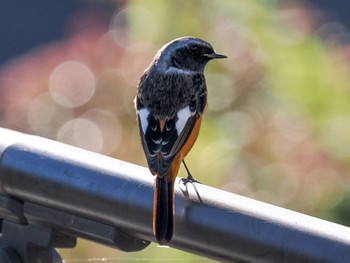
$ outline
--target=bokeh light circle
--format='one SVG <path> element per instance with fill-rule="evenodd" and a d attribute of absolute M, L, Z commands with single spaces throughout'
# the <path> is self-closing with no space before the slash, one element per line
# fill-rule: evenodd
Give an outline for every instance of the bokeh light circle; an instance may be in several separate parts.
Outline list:
<path fill-rule="evenodd" d="M 80 62 L 74 61 L 67 61 L 58 65 L 52 72 L 49 79 L 49 90 L 52 97 L 56 103 L 63 106 L 68 108 L 72 108 L 80 106 L 84 104 L 90 100 L 94 94 L 95 90 L 96 82 L 95 78 L 91 70 L 84 64 Z"/>
<path fill-rule="evenodd" d="M 61 142 L 65 143 L 82 148 L 88 150 L 96 152 L 101 152 L 103 145 L 103 137 L 102 133 L 100 129 L 93 121 L 83 118 L 77 118 L 69 121 L 64 124 L 59 130 L 57 134 L 57 140 Z"/>
<path fill-rule="evenodd" d="M 152 43 L 159 33 L 159 26 L 154 13 L 149 9 L 143 6 L 139 5 L 128 5 L 126 8 L 116 13 L 112 18 L 110 24 L 110 33 L 117 44 L 127 49 L 135 48 L 140 49 L 146 49 L 147 47 L 146 43 Z"/>

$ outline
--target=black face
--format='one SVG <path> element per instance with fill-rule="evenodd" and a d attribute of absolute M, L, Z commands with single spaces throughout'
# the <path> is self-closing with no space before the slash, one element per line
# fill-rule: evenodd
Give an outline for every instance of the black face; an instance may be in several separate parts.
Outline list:
<path fill-rule="evenodd" d="M 206 63 L 214 58 L 209 56 L 216 53 L 214 51 L 210 46 L 197 43 L 191 43 L 183 46 L 175 50 L 174 54 L 172 54 L 171 59 L 171 66 L 181 69 L 188 70 L 200 71 L 204 70 Z"/>

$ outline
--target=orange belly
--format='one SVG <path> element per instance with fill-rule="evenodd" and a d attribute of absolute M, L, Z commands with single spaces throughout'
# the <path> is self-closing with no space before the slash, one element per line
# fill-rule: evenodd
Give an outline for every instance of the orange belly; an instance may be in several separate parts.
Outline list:
<path fill-rule="evenodd" d="M 172 165 L 170 169 L 171 173 L 167 173 L 173 178 L 167 178 L 174 181 L 178 173 L 179 168 L 183 159 L 185 158 L 188 153 L 192 148 L 198 136 L 201 124 L 202 118 L 202 114 L 197 121 L 187 141 L 182 148 L 174 160 Z"/>

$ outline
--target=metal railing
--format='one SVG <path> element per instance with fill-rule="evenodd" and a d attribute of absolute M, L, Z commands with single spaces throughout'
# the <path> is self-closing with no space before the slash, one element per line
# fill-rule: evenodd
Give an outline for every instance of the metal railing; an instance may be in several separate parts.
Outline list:
<path fill-rule="evenodd" d="M 75 246 L 77 236 L 126 251 L 135 251 L 143 249 L 154 239 L 152 232 L 153 178 L 145 168 L 43 138 L 27 135 L 0 128 L 0 214 L 1 222 L 0 251 L 0 262 L 62 262 L 54 248 Z M 228 262 L 350 262 L 350 228 L 257 201 L 197 183 L 185 185 L 178 181 L 176 188 L 175 234 L 169 246 L 216 260 Z"/>

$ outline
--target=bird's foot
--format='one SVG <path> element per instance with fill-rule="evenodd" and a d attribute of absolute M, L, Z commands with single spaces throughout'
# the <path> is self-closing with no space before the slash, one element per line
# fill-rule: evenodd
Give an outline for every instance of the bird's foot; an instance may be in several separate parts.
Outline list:
<path fill-rule="evenodd" d="M 186 170 L 187 174 L 187 178 L 181 178 L 180 181 L 181 182 L 186 185 L 188 183 L 200 183 L 199 181 L 195 180 L 193 176 L 191 174 L 184 160 L 182 161 Z"/>

